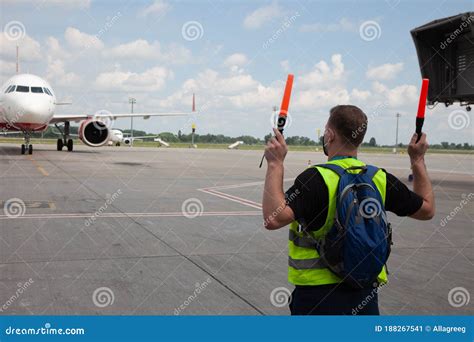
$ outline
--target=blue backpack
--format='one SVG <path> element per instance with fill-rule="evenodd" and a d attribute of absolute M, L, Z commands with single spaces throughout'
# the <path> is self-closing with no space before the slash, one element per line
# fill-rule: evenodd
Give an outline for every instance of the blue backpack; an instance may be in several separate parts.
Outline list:
<path fill-rule="evenodd" d="M 331 170 L 339 175 L 336 201 L 336 211 L 334 223 L 325 236 L 316 242 L 316 247 L 320 256 L 332 272 L 339 276 L 345 282 L 357 288 L 372 286 L 377 282 L 377 277 L 386 263 L 390 254 L 392 241 L 391 227 L 387 219 L 381 196 L 373 181 L 373 177 L 379 169 L 371 165 L 350 167 L 346 169 L 338 165 L 332 164 L 316 165 Z M 360 173 L 350 173 L 351 170 L 360 170 Z"/>

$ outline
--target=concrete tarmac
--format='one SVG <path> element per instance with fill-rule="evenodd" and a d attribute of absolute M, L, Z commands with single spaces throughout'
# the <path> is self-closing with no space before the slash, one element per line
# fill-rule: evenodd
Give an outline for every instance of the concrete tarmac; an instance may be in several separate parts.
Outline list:
<path fill-rule="evenodd" d="M 215 315 L 285 315 L 290 313 L 284 301 L 292 287 L 287 281 L 287 228 L 269 232 L 262 227 L 261 204 L 265 167 L 258 169 L 262 151 L 118 147 L 90 148 L 77 144 L 74 152 L 58 152 L 53 145 L 36 145 L 33 156 L 20 155 L 18 145 L 0 144 L 0 199 L 3 209 L 0 213 L 0 314 L 71 315 Z M 379 290 L 380 313 L 387 315 L 465 315 L 474 313 L 474 263 L 473 220 L 474 216 L 473 155 L 429 154 L 426 159 L 436 196 L 437 210 L 435 218 L 428 222 L 390 216 L 394 232 L 394 244 L 388 265 L 390 282 Z M 406 181 L 410 170 L 407 154 L 361 154 L 360 159 L 383 168 Z M 322 152 L 289 152 L 285 166 L 285 190 L 309 163 L 322 163 L 324 159 Z"/>

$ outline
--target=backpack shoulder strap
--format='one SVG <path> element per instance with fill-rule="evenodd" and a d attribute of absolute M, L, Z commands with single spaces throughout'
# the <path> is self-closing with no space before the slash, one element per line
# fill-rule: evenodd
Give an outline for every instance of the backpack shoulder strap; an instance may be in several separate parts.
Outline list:
<path fill-rule="evenodd" d="M 324 168 L 329 169 L 338 174 L 340 178 L 345 172 L 345 169 L 342 167 L 338 165 L 334 164 L 319 164 L 314 166 L 319 167 L 320 167 Z"/>
<path fill-rule="evenodd" d="M 367 168 L 366 175 L 372 179 L 379 170 L 380 169 L 372 165 L 366 165 L 366 170 Z"/>

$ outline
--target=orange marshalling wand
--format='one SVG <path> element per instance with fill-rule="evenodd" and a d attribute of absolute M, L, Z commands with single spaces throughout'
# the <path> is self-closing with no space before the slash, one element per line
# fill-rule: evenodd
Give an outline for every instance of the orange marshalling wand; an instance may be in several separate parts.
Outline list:
<path fill-rule="evenodd" d="M 294 74 L 288 74 L 288 75 L 284 92 L 280 109 L 280 111 L 277 122 L 277 127 L 279 131 L 283 134 L 284 127 L 286 123 L 286 119 L 288 114 L 288 110 L 289 106 L 293 83 L 294 78 Z M 260 169 L 263 163 L 264 157 L 264 156 L 263 156 L 260 163 L 259 167 Z"/>
<path fill-rule="evenodd" d="M 287 78 L 287 80 L 284 93 L 281 104 L 280 111 L 277 124 L 278 130 L 283 134 L 283 130 L 286 123 L 286 117 L 287 117 L 290 100 L 292 89 L 293 84 L 294 76 L 293 74 L 289 74 Z"/>

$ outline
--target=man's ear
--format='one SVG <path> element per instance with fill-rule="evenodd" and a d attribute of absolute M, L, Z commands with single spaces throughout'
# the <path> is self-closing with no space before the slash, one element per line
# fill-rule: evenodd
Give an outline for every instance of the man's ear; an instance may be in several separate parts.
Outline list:
<path fill-rule="evenodd" d="M 327 143 L 329 143 L 333 142 L 335 138 L 335 134 L 334 130 L 328 127 L 326 130 L 327 132 Z"/>

